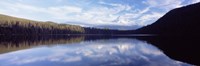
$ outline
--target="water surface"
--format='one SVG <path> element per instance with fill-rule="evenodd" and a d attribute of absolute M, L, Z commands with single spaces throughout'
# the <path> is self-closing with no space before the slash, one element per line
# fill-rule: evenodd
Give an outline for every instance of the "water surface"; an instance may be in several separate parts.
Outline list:
<path fill-rule="evenodd" d="M 52 66 L 190 66 L 189 64 L 175 60 L 172 59 L 165 55 L 162 50 L 159 49 L 155 46 L 145 41 L 139 40 L 135 38 L 124 38 L 126 37 L 120 38 L 101 39 L 91 40 L 84 40 L 87 38 L 81 37 L 70 37 L 68 38 L 69 39 L 65 38 L 54 40 L 49 39 L 37 40 L 28 40 L 15 43 L 16 42 L 1 42 L 0 66 Z"/>

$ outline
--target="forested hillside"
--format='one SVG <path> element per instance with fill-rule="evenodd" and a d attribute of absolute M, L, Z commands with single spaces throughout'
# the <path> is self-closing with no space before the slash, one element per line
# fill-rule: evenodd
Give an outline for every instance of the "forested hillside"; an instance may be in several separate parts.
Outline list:
<path fill-rule="evenodd" d="M 74 25 L 63 24 L 59 24 L 52 22 L 43 22 L 30 20 L 21 18 L 13 17 L 5 15 L 0 14 L 0 34 L 73 34 L 71 33 L 75 34 L 80 33 L 78 34 L 83 33 L 85 33 L 85 31 L 83 27 Z"/>

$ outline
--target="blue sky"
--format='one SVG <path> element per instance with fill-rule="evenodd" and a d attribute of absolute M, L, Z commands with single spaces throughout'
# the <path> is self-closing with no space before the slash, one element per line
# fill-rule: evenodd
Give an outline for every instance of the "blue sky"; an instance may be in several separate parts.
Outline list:
<path fill-rule="evenodd" d="M 4 14 L 8 15 L 13 16 L 30 19 L 40 21 L 53 21 L 58 23 L 73 24 L 84 26 L 94 27 L 95 26 L 105 26 L 103 25 L 110 26 L 122 26 L 117 29 L 120 29 L 121 27 L 124 29 L 133 29 L 150 24 L 154 22 L 170 10 L 174 8 L 176 8 L 187 5 L 195 3 L 200 2 L 200 0 L 1 0 L 0 3 L 0 14 Z M 139 26 L 137 27 L 132 27 L 134 26 Z M 126 28 L 123 28 L 124 25 Z M 130 26 L 130 27 L 126 27 L 128 26 Z"/>

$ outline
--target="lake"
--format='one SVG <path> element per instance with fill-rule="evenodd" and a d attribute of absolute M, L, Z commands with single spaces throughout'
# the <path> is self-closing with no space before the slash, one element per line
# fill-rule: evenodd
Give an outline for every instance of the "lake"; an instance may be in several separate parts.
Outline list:
<path fill-rule="evenodd" d="M 176 54 L 176 53 L 181 54 L 179 52 L 179 48 L 177 52 L 171 52 L 173 51 L 177 51 L 172 48 L 166 50 L 173 50 L 171 51 L 166 51 L 162 48 L 163 47 L 158 45 L 162 44 L 162 42 L 166 43 L 170 41 L 170 40 L 163 39 L 157 38 L 152 39 L 152 37 L 141 37 L 121 36 L 68 36 L 64 36 L 60 35 L 60 36 L 11 36 L 1 36 L 0 49 L 0 66 L 189 66 L 193 65 L 184 60 L 184 56 L 180 59 L 173 56 L 181 56 Z M 164 48 L 168 48 L 168 46 L 164 46 L 167 44 L 163 44 Z M 197 61 L 193 60 L 191 63 L 195 63 Z M 168 52 L 168 55 L 164 54 Z M 171 56 L 170 57 L 171 54 L 175 54 Z M 180 49 L 181 52 L 183 50 L 181 49 Z M 177 41 L 179 40 L 174 40 Z M 191 56 L 194 57 L 196 56 Z"/>

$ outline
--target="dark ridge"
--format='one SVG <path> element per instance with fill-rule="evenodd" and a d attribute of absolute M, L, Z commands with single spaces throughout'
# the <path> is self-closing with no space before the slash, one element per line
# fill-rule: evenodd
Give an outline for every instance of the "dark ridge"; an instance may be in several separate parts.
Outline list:
<path fill-rule="evenodd" d="M 195 3 L 197 4 L 191 4 L 193 5 L 186 6 L 179 8 L 177 8 L 172 10 L 167 13 L 162 17 L 154 23 L 150 25 L 143 27 L 135 31 L 135 33 L 152 34 L 164 35 L 171 36 L 191 36 L 191 35 L 195 36 L 200 34 L 200 3 Z"/>

